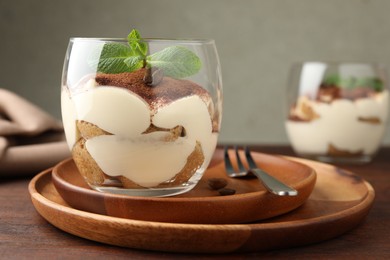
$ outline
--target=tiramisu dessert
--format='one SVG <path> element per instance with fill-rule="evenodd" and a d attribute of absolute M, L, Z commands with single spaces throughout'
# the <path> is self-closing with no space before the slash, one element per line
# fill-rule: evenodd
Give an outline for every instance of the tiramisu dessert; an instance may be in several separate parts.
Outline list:
<path fill-rule="evenodd" d="M 350 77 L 344 78 L 338 75 L 332 75 L 325 78 L 317 89 L 316 94 L 311 96 L 302 94 L 298 97 L 295 104 L 290 108 L 288 120 L 286 122 L 287 131 L 294 150 L 299 154 L 308 157 L 316 158 L 321 157 L 322 159 L 331 158 L 360 158 L 363 162 L 369 156 L 374 154 L 379 146 L 385 131 L 388 114 L 389 92 L 385 87 L 383 82 L 379 79 L 374 77 L 366 77 L 360 78 Z"/>
<path fill-rule="evenodd" d="M 107 67 L 103 58 L 105 49 L 117 48 L 118 42 L 104 47 L 97 65 L 97 73 L 85 76 L 75 86 L 62 86 L 62 113 L 67 141 L 77 167 L 90 186 L 98 190 L 108 190 L 112 192 L 122 193 L 120 189 L 150 189 L 169 188 L 187 184 L 192 180 L 196 182 L 207 167 L 216 146 L 219 127 L 219 119 L 215 112 L 212 98 L 207 90 L 194 82 L 176 77 L 177 73 L 185 77 L 199 70 L 200 64 L 196 55 L 183 47 L 169 47 L 159 53 L 148 55 L 147 46 L 140 38 L 136 30 L 129 35 L 129 45 L 137 55 L 130 56 L 129 67 L 117 70 L 117 66 Z M 178 54 L 194 63 L 187 66 L 187 71 L 175 71 L 175 68 L 154 65 L 158 59 L 169 59 L 169 55 Z"/>

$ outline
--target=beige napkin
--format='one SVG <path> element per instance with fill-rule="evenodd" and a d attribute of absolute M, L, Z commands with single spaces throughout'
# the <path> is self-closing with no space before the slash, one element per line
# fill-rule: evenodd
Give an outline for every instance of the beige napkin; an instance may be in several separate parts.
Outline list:
<path fill-rule="evenodd" d="M 71 156 L 65 141 L 62 124 L 47 113 L 28 101 L 8 90 L 0 88 L 0 177 L 7 176 L 13 176 L 32 175 L 53 166 L 60 161 Z"/>

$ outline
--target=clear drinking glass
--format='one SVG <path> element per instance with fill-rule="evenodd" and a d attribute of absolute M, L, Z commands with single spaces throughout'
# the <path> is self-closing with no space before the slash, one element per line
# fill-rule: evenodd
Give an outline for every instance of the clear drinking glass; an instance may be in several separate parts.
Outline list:
<path fill-rule="evenodd" d="M 107 58 L 114 47 L 116 53 L 124 52 L 128 57 L 130 45 L 126 39 L 71 38 L 69 44 L 65 59 L 62 79 L 61 98 L 62 115 L 67 141 L 75 163 L 80 173 L 92 188 L 99 191 L 136 196 L 168 196 L 182 193 L 191 190 L 201 178 L 209 163 L 215 149 L 220 128 L 222 111 L 222 84 L 219 60 L 214 40 L 206 40 L 143 39 L 138 43 L 141 51 L 146 46 L 147 52 L 143 60 L 135 57 L 126 60 L 122 56 Z M 104 67 L 112 65 L 116 70 L 107 72 Z M 189 76 L 188 69 L 194 71 L 194 65 L 196 73 Z M 132 66 L 137 68 L 129 72 Z"/>
<path fill-rule="evenodd" d="M 350 163 L 363 163 L 371 161 L 381 144 L 387 124 L 389 104 L 389 91 L 387 85 L 386 70 L 383 65 L 362 63 L 347 63 L 306 62 L 293 65 L 288 85 L 288 115 L 285 122 L 287 133 L 293 148 L 298 155 L 327 162 Z"/>

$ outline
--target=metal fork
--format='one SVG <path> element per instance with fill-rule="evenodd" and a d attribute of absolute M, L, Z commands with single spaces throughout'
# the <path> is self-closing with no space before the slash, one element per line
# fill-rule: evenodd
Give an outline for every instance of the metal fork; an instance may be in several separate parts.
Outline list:
<path fill-rule="evenodd" d="M 237 161 L 237 166 L 240 171 L 236 172 L 233 166 L 228 152 L 229 149 L 228 146 L 225 146 L 224 151 L 224 159 L 226 171 L 228 176 L 234 178 L 247 176 L 250 173 L 254 174 L 262 183 L 268 191 L 280 196 L 295 196 L 299 193 L 294 189 L 281 182 L 264 171 L 258 168 L 254 160 L 251 155 L 249 148 L 247 147 L 244 148 L 245 156 L 249 166 L 249 170 L 245 168 L 239 155 L 239 150 L 237 146 L 234 146 L 235 154 Z"/>

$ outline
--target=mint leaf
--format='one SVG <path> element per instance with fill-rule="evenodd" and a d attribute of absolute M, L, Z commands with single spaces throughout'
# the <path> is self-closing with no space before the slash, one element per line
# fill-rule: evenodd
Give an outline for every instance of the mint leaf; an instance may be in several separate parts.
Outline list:
<path fill-rule="evenodd" d="M 334 85 L 336 86 L 340 84 L 341 79 L 339 75 L 330 75 L 326 77 L 323 81 L 324 84 L 327 85 Z"/>
<path fill-rule="evenodd" d="M 108 43 L 104 45 L 101 53 L 100 58 L 98 62 L 97 69 L 98 72 L 109 73 L 120 73 L 124 72 L 129 71 L 128 67 L 124 61 L 126 59 L 134 54 L 130 47 L 119 43 Z"/>
<path fill-rule="evenodd" d="M 326 85 L 331 85 L 336 86 L 340 88 L 347 89 L 361 88 L 364 87 L 373 89 L 375 91 L 379 92 L 383 90 L 384 89 L 384 85 L 381 79 L 373 77 L 357 78 L 353 77 L 345 78 L 341 78 L 341 76 L 337 75 L 331 75 L 327 77 L 326 77 L 323 82 Z"/>
<path fill-rule="evenodd" d="M 182 78 L 190 76 L 197 73 L 201 67 L 201 62 L 198 56 L 187 48 L 180 46 L 171 46 L 173 47 L 168 47 L 147 57 L 147 63 L 152 66 L 156 66 L 164 71 L 165 76 L 168 76 L 178 78 Z"/>
<path fill-rule="evenodd" d="M 141 56 L 146 57 L 148 50 L 148 48 L 147 43 L 143 42 L 139 32 L 137 30 L 133 29 L 130 33 L 127 38 L 130 46 L 134 53 L 135 53 Z"/>
<path fill-rule="evenodd" d="M 384 84 L 382 80 L 378 78 L 372 78 L 370 82 L 370 84 L 368 84 L 371 88 L 378 92 L 380 92 L 384 90 Z"/>
<path fill-rule="evenodd" d="M 141 37 L 139 31 L 135 29 L 134 29 L 129 33 L 128 38 L 128 40 L 129 42 L 134 40 L 136 41 L 141 39 Z"/>
<path fill-rule="evenodd" d="M 131 41 L 130 46 L 134 53 L 144 58 L 146 57 L 148 51 L 148 47 L 146 43 L 144 42 L 132 42 Z"/>
<path fill-rule="evenodd" d="M 367 78 L 362 78 L 356 81 L 356 87 L 367 87 L 372 89 L 375 91 L 379 92 L 383 90 L 384 88 L 384 86 L 382 80 L 378 78 L 372 77 L 365 77 Z"/>
<path fill-rule="evenodd" d="M 143 67 L 144 59 L 142 57 L 138 56 L 130 56 L 124 60 L 125 65 L 126 64 L 129 71 L 133 71 L 139 69 Z"/>
<path fill-rule="evenodd" d="M 166 48 L 158 52 L 148 56 L 148 46 L 147 42 L 143 41 L 139 32 L 135 29 L 131 31 L 127 37 L 128 45 L 117 43 L 106 43 L 101 51 L 99 60 L 95 57 L 99 56 L 94 53 L 92 61 L 89 61 L 90 66 L 96 67 L 98 72 L 113 74 L 127 72 L 131 72 L 141 68 L 146 68 L 149 70 L 153 67 L 157 67 L 163 71 L 165 76 L 180 78 L 188 77 L 198 72 L 201 67 L 201 62 L 198 56 L 187 48 L 180 46 L 174 46 Z"/>
<path fill-rule="evenodd" d="M 127 72 L 131 72 L 142 67 L 144 64 L 142 61 L 146 59 L 146 56 L 148 49 L 147 43 L 141 41 L 141 36 L 137 30 L 132 30 L 128 37 L 128 45 L 123 44 L 119 43 L 106 43 L 101 51 L 99 60 L 96 59 L 96 57 L 89 60 L 89 64 L 93 67 L 97 67 L 98 72 L 113 74 Z"/>

